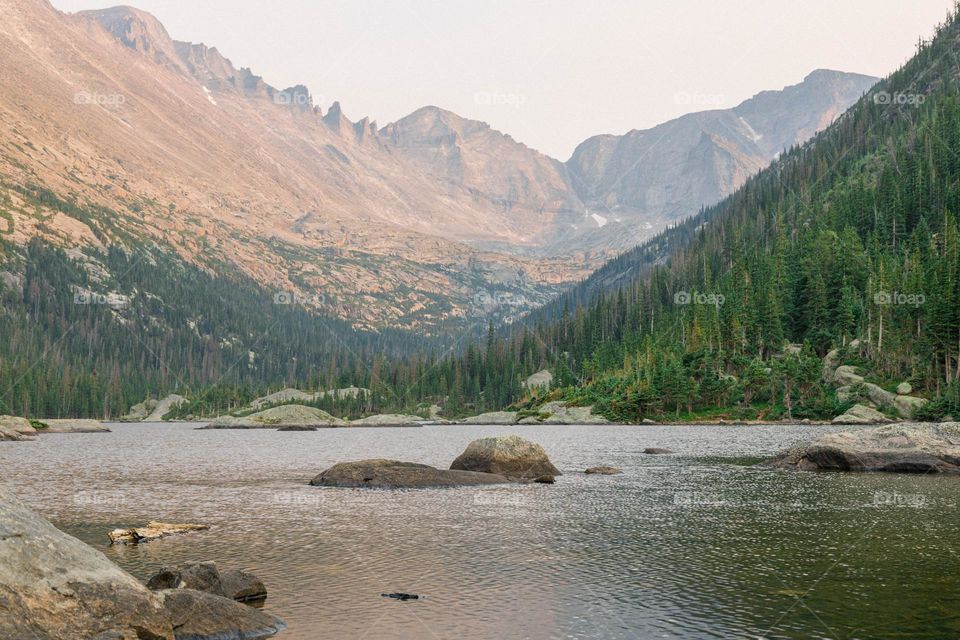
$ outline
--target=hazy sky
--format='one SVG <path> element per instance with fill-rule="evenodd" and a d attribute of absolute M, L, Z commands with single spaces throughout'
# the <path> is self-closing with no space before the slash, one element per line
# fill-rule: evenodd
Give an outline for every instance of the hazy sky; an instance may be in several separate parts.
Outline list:
<path fill-rule="evenodd" d="M 690 111 L 732 106 L 760 91 L 797 83 L 813 69 L 826 68 L 883 76 L 910 58 L 919 37 L 930 37 L 935 24 L 943 19 L 953 0 L 646 0 L 642 1 L 586 0 L 528 1 L 520 0 L 124 0 L 159 17 L 173 38 L 214 45 L 237 66 L 248 66 L 275 87 L 305 83 L 325 110 L 336 99 L 353 121 L 367 114 L 383 125 L 429 103 L 484 121 L 529 145 L 565 161 L 578 143 L 592 135 L 648 127 Z M 52 0 L 56 7 L 68 11 L 113 6 L 118 0 Z"/>

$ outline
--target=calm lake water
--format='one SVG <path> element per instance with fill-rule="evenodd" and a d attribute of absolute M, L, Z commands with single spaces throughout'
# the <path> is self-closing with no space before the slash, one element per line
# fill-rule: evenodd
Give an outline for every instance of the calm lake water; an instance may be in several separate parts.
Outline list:
<path fill-rule="evenodd" d="M 222 567 L 246 567 L 262 577 L 270 592 L 266 607 L 290 625 L 280 640 L 335 638 L 497 639 L 502 638 L 960 638 L 960 479 L 885 475 L 801 474 L 754 468 L 750 464 L 785 447 L 835 429 L 816 426 L 723 426 L 563 427 L 436 426 L 417 429 L 332 429 L 307 432 L 196 430 L 187 425 L 113 425 L 111 434 L 49 435 L 28 443 L 0 443 L 0 472 L 5 485 L 64 530 L 99 548 L 119 565 L 143 579 L 162 565 L 189 560 L 214 560 Z M 446 466 L 476 437 L 517 433 L 542 444 L 564 474 L 555 484 L 416 491 L 382 491 L 317 488 L 306 484 L 313 476 L 338 461 L 382 456 Z M 211 524 L 212 530 L 130 547 L 108 547 L 106 533 L 113 527 L 143 524 L 150 519 Z M 623 476 L 585 476 L 581 470 L 602 463 L 624 468 Z M 397 602 L 379 594 L 397 591 L 423 594 L 425 601 Z M 653 446 L 674 449 L 676 456 L 647 456 L 641 450 Z"/>

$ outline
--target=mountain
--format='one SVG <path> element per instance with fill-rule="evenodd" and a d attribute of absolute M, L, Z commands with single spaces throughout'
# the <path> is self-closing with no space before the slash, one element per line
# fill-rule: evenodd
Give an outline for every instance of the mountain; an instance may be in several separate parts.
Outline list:
<path fill-rule="evenodd" d="M 666 222 L 666 214 L 639 210 L 613 214 L 591 204 L 583 183 L 609 186 L 612 168 L 602 171 L 584 150 L 564 165 L 485 125 L 430 106 L 382 128 L 367 118 L 352 122 L 336 102 L 324 114 L 302 84 L 278 90 L 247 68 L 237 68 L 215 47 L 173 40 L 155 16 L 128 6 L 64 15 L 42 0 L 0 0 L 5 17 L 0 31 L 0 191 L 8 201 L 9 239 L 18 247 L 37 236 L 61 247 L 160 247 L 192 265 L 218 273 L 233 269 L 268 291 L 294 291 L 313 311 L 347 320 L 361 329 L 396 327 L 437 334 L 480 322 L 516 319 Z M 777 140 L 801 138 L 842 108 L 850 92 L 837 90 L 825 79 L 819 101 L 807 95 L 790 118 L 766 108 L 777 100 L 760 97 L 742 116 L 770 135 L 771 143 L 753 155 L 731 151 L 722 131 L 685 133 L 705 139 L 695 152 L 714 173 L 681 175 L 673 188 L 708 195 L 731 188 L 773 155 Z M 698 195 L 678 203 L 671 215 L 693 214 L 703 202 Z M 841 86 L 846 75 L 822 72 Z M 674 159 L 665 152 L 656 163 L 669 165 Z M 633 162 L 625 150 L 621 162 Z"/>
<path fill-rule="evenodd" d="M 808 75 L 802 82 L 779 91 L 765 91 L 731 109 L 703 111 L 686 115 L 646 130 L 633 130 L 621 136 L 603 135 L 590 138 L 578 146 L 567 164 L 576 192 L 591 214 L 608 226 L 607 235 L 625 244 L 635 244 L 662 229 L 664 225 L 687 217 L 729 195 L 784 150 L 804 142 L 828 125 L 868 90 L 878 79 L 869 76 L 818 69 Z"/>
<path fill-rule="evenodd" d="M 647 418 L 664 419 L 834 419 L 857 402 L 874 405 L 891 415 L 937 420 L 960 413 L 960 134 L 960 17 L 955 11 L 931 41 L 921 42 L 916 55 L 805 144 L 792 147 L 725 199 L 604 265 L 581 284 L 506 331 L 506 337 L 447 362 L 453 380 L 493 380 L 473 393 L 468 385 L 450 392 L 463 407 L 484 406 L 490 394 L 521 402 L 518 408 L 534 410 L 543 399 L 527 399 L 501 382 L 505 371 L 522 377 L 547 367 L 554 372 L 556 384 L 549 398 L 592 406 L 611 419 L 634 422 Z"/>

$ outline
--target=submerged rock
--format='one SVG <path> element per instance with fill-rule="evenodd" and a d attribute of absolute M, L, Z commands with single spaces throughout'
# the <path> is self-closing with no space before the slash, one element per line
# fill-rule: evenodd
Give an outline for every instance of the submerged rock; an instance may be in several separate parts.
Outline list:
<path fill-rule="evenodd" d="M 397 488 L 419 488 L 501 484 L 509 482 L 507 478 L 500 475 L 459 470 L 443 470 L 422 464 L 382 459 L 371 459 L 352 462 L 345 462 L 334 465 L 311 480 L 310 484 L 316 486 L 342 487 Z"/>
<path fill-rule="evenodd" d="M 653 447 L 648 447 L 643 450 L 643 453 L 649 455 L 659 455 L 672 454 L 675 452 L 669 449 Z"/>
<path fill-rule="evenodd" d="M 174 524 L 151 521 L 144 527 L 125 529 L 115 529 L 108 534 L 112 544 L 122 544 L 146 542 L 170 535 L 210 529 L 208 525 L 198 524 Z"/>
<path fill-rule="evenodd" d="M 555 476 L 551 475 L 543 475 L 534 479 L 533 482 L 543 484 L 555 484 L 556 480 Z"/>
<path fill-rule="evenodd" d="M 383 593 L 381 597 L 404 601 L 421 599 L 421 596 L 417 594 L 401 593 Z"/>
<path fill-rule="evenodd" d="M 622 469 L 610 466 L 597 466 L 586 469 L 584 473 L 587 474 L 610 475 L 621 474 L 623 473 Z"/>
<path fill-rule="evenodd" d="M 36 432 L 45 434 L 52 433 L 104 433 L 112 431 L 97 420 L 87 419 L 44 419 L 43 422 L 48 427 Z"/>
<path fill-rule="evenodd" d="M 890 419 L 880 412 L 868 406 L 857 404 L 852 407 L 844 414 L 833 419 L 832 424 L 879 424 L 891 421 Z"/>
<path fill-rule="evenodd" d="M 309 425 L 288 425 L 277 428 L 277 431 L 281 432 L 296 431 L 316 431 L 319 429 L 317 427 Z"/>
<path fill-rule="evenodd" d="M 547 475 L 558 476 L 562 474 L 550 461 L 542 446 L 515 435 L 483 438 L 471 442 L 463 453 L 451 465 L 451 470 L 460 470 L 499 474 L 509 478 L 522 479 L 532 479 Z"/>
<path fill-rule="evenodd" d="M 281 620 L 259 609 L 251 607 L 221 596 L 190 589 L 169 589 L 157 592 L 162 599 L 164 609 L 176 632 L 176 640 L 258 640 L 271 637 L 287 627 Z"/>
<path fill-rule="evenodd" d="M 238 569 L 220 571 L 215 562 L 188 562 L 174 567 L 164 567 L 149 579 L 146 586 L 152 590 L 177 589 L 191 589 L 225 597 L 239 601 L 261 600 L 267 598 L 267 590 L 262 581 L 253 573 Z"/>
<path fill-rule="evenodd" d="M 812 442 L 798 446 L 764 463 L 781 468 L 804 470 L 923 473 L 960 473 L 960 424 L 954 423 L 942 424 L 899 424 L 826 435 Z"/>

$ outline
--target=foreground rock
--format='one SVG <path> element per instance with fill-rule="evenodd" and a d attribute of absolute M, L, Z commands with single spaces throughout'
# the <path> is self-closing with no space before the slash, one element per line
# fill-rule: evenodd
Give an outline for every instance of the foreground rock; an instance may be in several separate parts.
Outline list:
<path fill-rule="evenodd" d="M 623 473 L 622 469 L 610 466 L 599 466 L 586 469 L 584 473 L 592 475 L 594 474 L 603 475 L 610 475 L 621 474 Z"/>
<path fill-rule="evenodd" d="M 256 608 L 242 604 L 221 596 L 190 589 L 170 589 L 157 592 L 162 599 L 165 611 L 176 633 L 176 640 L 208 639 L 213 640 L 258 640 L 271 637 L 287 627 L 282 621 Z"/>
<path fill-rule="evenodd" d="M 826 435 L 810 443 L 794 448 L 765 463 L 774 467 L 802 470 L 926 473 L 960 473 L 960 423 L 942 423 L 938 424 L 899 424 Z"/>
<path fill-rule="evenodd" d="M 349 425 L 354 426 L 421 426 L 425 419 L 420 416 L 416 415 L 392 414 L 379 414 L 351 421 Z"/>
<path fill-rule="evenodd" d="M 166 536 L 196 531 L 208 530 L 210 526 L 199 524 L 174 524 L 151 521 L 144 527 L 125 529 L 115 529 L 108 534 L 112 544 L 123 544 L 147 542 Z"/>
<path fill-rule="evenodd" d="M 54 433 L 58 434 L 67 433 L 104 433 L 112 431 L 97 420 L 87 419 L 44 419 L 43 422 L 48 427 L 37 431 L 38 434 L 47 434 Z"/>
<path fill-rule="evenodd" d="M 218 417 L 201 429 L 237 429 L 260 428 L 277 428 L 285 426 L 312 426 L 319 427 L 346 426 L 348 423 L 319 409 L 302 405 L 283 405 L 241 417 L 227 416 Z"/>
<path fill-rule="evenodd" d="M 611 422 L 604 417 L 594 414 L 591 406 L 583 407 L 568 407 L 564 402 L 558 401 L 543 404 L 538 411 L 542 414 L 548 414 L 548 416 L 540 422 L 544 424 L 580 425 L 603 424 L 608 424 Z"/>
<path fill-rule="evenodd" d="M 558 476 L 562 474 L 550 461 L 542 446 L 515 435 L 483 438 L 471 442 L 463 453 L 451 465 L 451 470 L 458 470 L 497 474 L 513 479 L 535 479 L 541 476 Z"/>
<path fill-rule="evenodd" d="M 852 407 L 844 414 L 833 419 L 832 424 L 881 424 L 891 421 L 884 414 L 868 406 L 857 404 Z"/>
<path fill-rule="evenodd" d="M 135 579 L 118 568 L 101 553 L 57 529 L 47 521 L 27 508 L 10 494 L 0 489 L 0 638 L 37 638 L 63 640 L 101 637 L 174 639 L 174 634 L 160 600 Z"/>
<path fill-rule="evenodd" d="M 189 562 L 173 567 L 164 567 L 147 581 L 147 587 L 152 590 L 177 589 L 191 589 L 225 597 L 242 602 L 247 601 L 264 600 L 267 596 L 267 590 L 262 581 L 251 572 L 235 569 L 220 571 L 215 562 Z"/>
<path fill-rule="evenodd" d="M 396 488 L 422 488 L 501 484 L 509 482 L 508 478 L 501 475 L 459 470 L 443 470 L 421 464 L 382 459 L 371 459 L 352 462 L 339 463 L 326 470 L 311 480 L 310 484 L 316 486 L 339 487 Z"/>
<path fill-rule="evenodd" d="M 101 553 L 57 529 L 46 520 L 28 509 L 10 494 L 0 488 L 0 638 L 58 640 L 94 639 L 99 640 L 242 640 L 268 637 L 285 626 L 279 619 L 220 596 L 203 594 L 206 598 L 191 597 L 186 589 L 176 591 L 188 595 L 174 600 L 153 592 L 111 562 Z"/>

